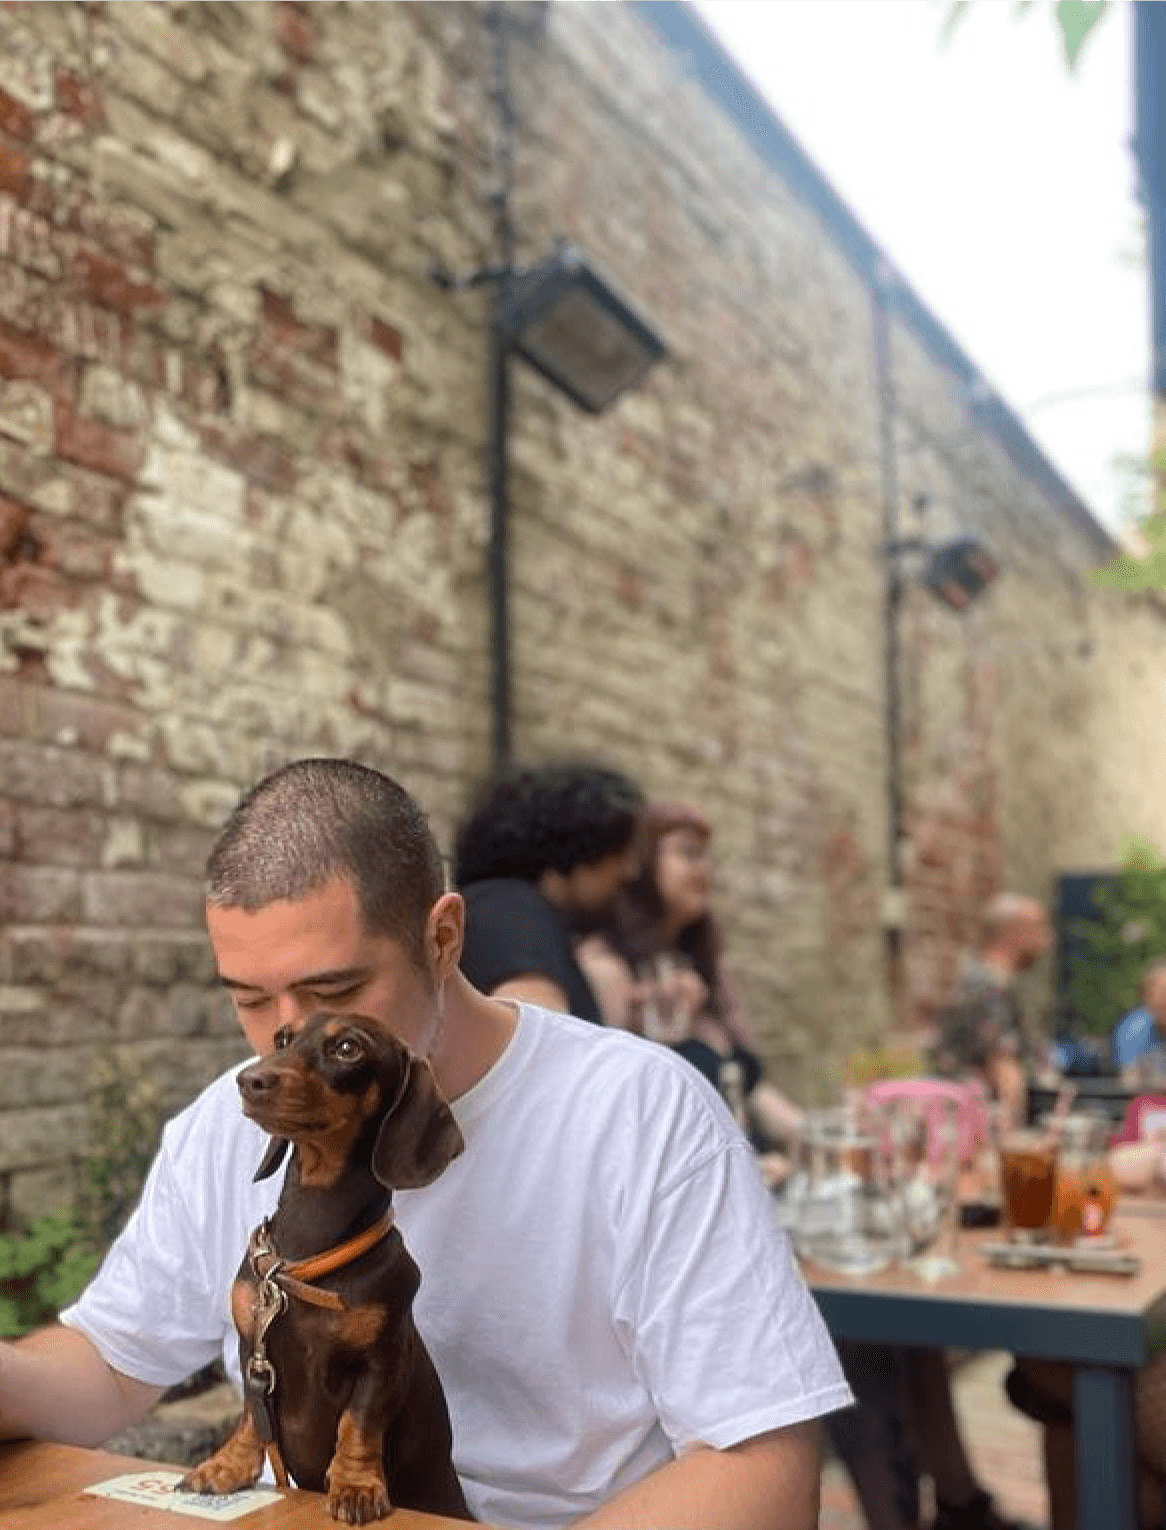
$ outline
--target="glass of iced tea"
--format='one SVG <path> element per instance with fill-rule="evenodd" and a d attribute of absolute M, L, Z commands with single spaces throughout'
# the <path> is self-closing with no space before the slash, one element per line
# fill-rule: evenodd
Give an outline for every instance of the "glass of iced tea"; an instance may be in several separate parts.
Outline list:
<path fill-rule="evenodd" d="M 1053 1207 L 1057 1164 L 1056 1142 L 1047 1134 L 1034 1130 L 1019 1129 L 1003 1134 L 999 1149 L 1003 1218 L 1008 1230 L 1029 1236 L 1044 1229 L 1048 1224 Z"/>

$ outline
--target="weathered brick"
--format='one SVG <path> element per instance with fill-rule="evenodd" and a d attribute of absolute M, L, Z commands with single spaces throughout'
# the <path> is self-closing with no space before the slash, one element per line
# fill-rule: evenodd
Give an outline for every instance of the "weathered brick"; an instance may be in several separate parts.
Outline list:
<path fill-rule="evenodd" d="M 100 129 L 105 123 L 105 114 L 100 92 L 95 82 L 70 69 L 58 68 L 53 76 L 57 106 L 67 116 L 75 119 L 89 129 Z M 4 125 L 1 114 L 0 125 Z"/>
<path fill-rule="evenodd" d="M 66 923 L 76 922 L 82 914 L 80 880 L 75 872 L 50 866 L 10 863 L 0 868 L 0 919 L 19 924 Z"/>
<path fill-rule="evenodd" d="M 80 466 L 116 479 L 134 481 L 141 469 L 145 454 L 144 442 L 138 433 L 113 429 L 92 418 L 85 418 L 62 406 L 56 413 L 56 450 L 61 457 Z"/>
<path fill-rule="evenodd" d="M 315 56 L 318 44 L 310 6 L 289 0 L 277 0 L 272 9 L 274 34 L 281 47 L 298 63 L 309 63 Z"/>
<path fill-rule="evenodd" d="M 22 333 L 9 325 L 0 324 L 0 375 L 37 384 L 54 397 L 66 399 L 71 369 L 66 359 L 52 346 L 36 336 Z"/>
<path fill-rule="evenodd" d="M 58 1049 L 47 1055 L 44 1046 L 25 1048 L 5 1045 L 2 1053 L 4 1065 L 0 1070 L 0 1111 L 22 1108 L 71 1104 L 84 1098 L 95 1054 L 92 1048 L 77 1046 Z"/>
<path fill-rule="evenodd" d="M 33 136 L 35 120 L 34 114 L 26 105 L 4 91 L 0 91 L 0 130 L 12 137 L 28 140 Z"/>
<path fill-rule="evenodd" d="M 122 262 L 99 251 L 80 248 L 74 253 L 71 265 L 71 275 L 88 297 L 98 304 L 122 314 L 130 315 L 159 308 L 166 301 L 164 292 L 154 285 L 135 279 L 125 268 Z"/>
<path fill-rule="evenodd" d="M 73 1204 L 77 1189 L 77 1176 L 71 1167 L 56 1166 L 46 1169 L 13 1170 L 9 1174 L 9 1191 L 7 1209 L 10 1226 L 23 1228 L 40 1217 L 67 1209 Z"/>
<path fill-rule="evenodd" d="M 55 749 L 17 739 L 0 739 L 0 776 L 7 795 L 15 800 L 61 807 L 106 803 L 112 772 L 99 756 L 82 754 L 72 750 Z"/>
<path fill-rule="evenodd" d="M 16 854 L 19 859 L 45 866 L 83 867 L 98 863 L 106 832 L 106 816 L 93 808 L 60 809 L 21 804 L 16 807 Z"/>
<path fill-rule="evenodd" d="M 81 878 L 81 915 L 85 922 L 96 926 L 113 925 L 132 928 L 197 926 L 202 917 L 203 900 L 200 882 L 190 877 L 181 877 L 160 872 L 115 870 L 106 872 L 89 872 Z"/>
<path fill-rule="evenodd" d="M 83 1150 L 87 1140 L 88 1110 L 84 1104 L 75 1101 L 70 1104 L 12 1110 L 0 1113 L 0 1172 L 57 1165 Z"/>
<path fill-rule="evenodd" d="M 143 718 L 133 708 L 119 705 L 90 695 L 58 689 L 43 688 L 30 695 L 28 729 L 30 736 L 50 744 L 87 751 L 93 761 L 99 761 L 110 749 L 111 742 L 120 735 L 133 732 L 143 727 Z M 106 777 L 112 791 L 113 773 L 111 768 Z M 59 768 L 58 757 L 51 756 L 53 768 Z M 104 795 L 92 800 L 105 801 Z"/>
<path fill-rule="evenodd" d="M 31 155 L 28 150 L 0 137 L 0 191 L 8 192 L 21 199 L 27 195 L 31 184 Z"/>

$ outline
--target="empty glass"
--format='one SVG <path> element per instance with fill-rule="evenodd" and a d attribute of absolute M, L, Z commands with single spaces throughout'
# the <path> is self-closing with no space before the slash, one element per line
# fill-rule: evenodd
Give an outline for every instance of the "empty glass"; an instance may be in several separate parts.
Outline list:
<path fill-rule="evenodd" d="M 879 1132 L 877 1118 L 854 1105 L 841 1108 L 808 1112 L 799 1148 L 798 1163 L 788 1191 L 791 1236 L 799 1254 L 825 1268 L 848 1274 L 869 1274 L 888 1267 L 902 1250 L 901 1208 L 892 1183 L 889 1140 Z"/>
<path fill-rule="evenodd" d="M 896 1156 L 896 1181 L 903 1209 L 903 1229 L 907 1250 L 904 1264 L 925 1281 L 935 1281 L 959 1272 L 960 1190 L 960 1107 L 956 1100 L 938 1098 L 925 1104 L 901 1100 L 892 1106 L 891 1139 L 899 1144 Z"/>

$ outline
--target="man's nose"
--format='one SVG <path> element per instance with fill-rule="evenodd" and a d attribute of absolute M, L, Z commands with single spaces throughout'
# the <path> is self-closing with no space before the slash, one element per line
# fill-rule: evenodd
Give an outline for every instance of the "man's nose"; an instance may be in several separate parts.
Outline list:
<path fill-rule="evenodd" d="M 294 1032 L 298 1031 L 310 1016 L 320 1007 L 319 1003 L 306 996 L 299 995 L 294 992 L 279 993 L 275 999 L 275 1016 L 277 1029 L 287 1028 Z"/>

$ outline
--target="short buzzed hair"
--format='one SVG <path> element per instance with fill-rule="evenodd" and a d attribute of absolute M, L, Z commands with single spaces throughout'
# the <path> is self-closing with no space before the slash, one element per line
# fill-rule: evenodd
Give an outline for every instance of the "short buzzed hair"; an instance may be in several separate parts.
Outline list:
<path fill-rule="evenodd" d="M 425 815 L 403 787 L 381 772 L 345 759 L 319 758 L 296 761 L 267 776 L 243 796 L 223 828 L 207 862 L 205 897 L 214 906 L 254 912 L 276 901 L 300 899 L 341 876 L 352 881 L 366 930 L 397 938 L 416 962 L 424 963 L 424 936 L 430 910 L 446 888 L 442 861 Z"/>
<path fill-rule="evenodd" d="M 1032 918 L 1045 917 L 1043 906 L 1033 897 L 1006 891 L 996 894 L 981 912 L 981 924 L 984 941 L 988 941 L 1000 938 L 1017 921 Z"/>

